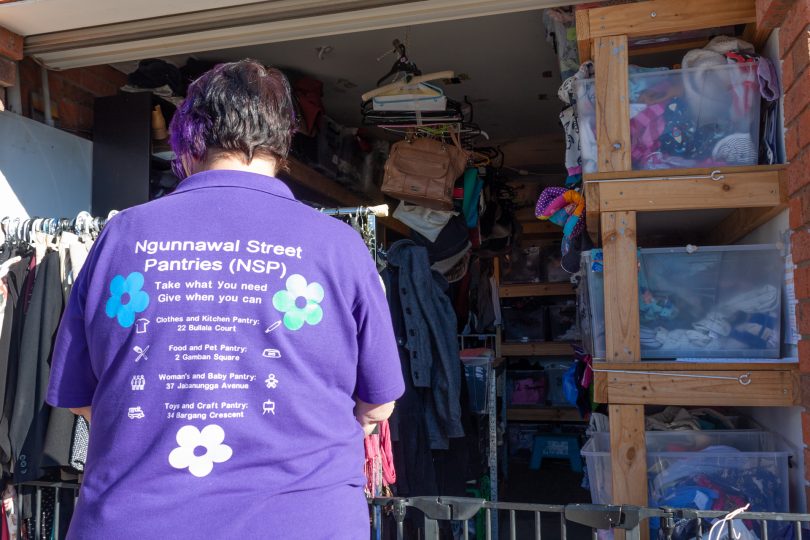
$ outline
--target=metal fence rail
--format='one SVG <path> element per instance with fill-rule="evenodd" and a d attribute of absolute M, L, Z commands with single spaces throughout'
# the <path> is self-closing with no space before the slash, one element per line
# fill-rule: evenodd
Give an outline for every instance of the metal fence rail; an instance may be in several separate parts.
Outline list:
<path fill-rule="evenodd" d="M 391 516 L 395 522 L 396 540 L 405 540 L 405 522 L 408 517 L 424 518 L 423 537 L 427 540 L 439 540 L 440 522 L 458 522 L 464 540 L 470 539 L 470 521 L 483 513 L 484 539 L 491 540 L 505 537 L 511 540 L 526 539 L 543 540 L 543 524 L 550 520 L 559 522 L 559 536 L 553 535 L 555 539 L 568 540 L 570 524 L 590 529 L 590 539 L 597 540 L 604 538 L 598 531 L 617 529 L 625 530 L 625 540 L 641 540 L 642 527 L 655 526 L 650 538 L 672 540 L 677 527 L 694 527 L 694 534 L 690 528 L 689 538 L 696 540 L 739 540 L 741 523 L 748 523 L 747 530 L 760 540 L 778 540 L 772 535 L 776 531 L 780 540 L 802 540 L 803 525 L 810 523 L 810 514 L 799 514 L 737 511 L 730 517 L 727 511 L 702 511 L 690 509 L 650 508 L 630 506 L 582 504 L 564 505 L 530 504 L 495 502 L 471 498 L 443 497 L 414 497 L 410 498 L 378 498 L 369 502 L 383 511 L 375 513 L 372 538 L 380 538 L 383 527 L 380 515 Z M 497 530 L 493 527 L 494 517 L 499 513 L 507 516 L 503 529 Z M 709 526 L 719 520 L 719 529 L 709 536 Z M 524 518 L 520 534 L 518 536 L 518 517 Z"/>

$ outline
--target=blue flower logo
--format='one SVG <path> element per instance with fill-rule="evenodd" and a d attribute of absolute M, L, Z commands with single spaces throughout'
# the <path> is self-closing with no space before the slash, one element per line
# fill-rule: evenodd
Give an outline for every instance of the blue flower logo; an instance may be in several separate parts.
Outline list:
<path fill-rule="evenodd" d="M 302 275 L 294 274 L 289 277 L 286 282 L 286 290 L 278 291 L 273 298 L 273 304 L 276 309 L 284 314 L 283 321 L 286 328 L 294 331 L 303 327 L 305 323 L 311 325 L 316 325 L 320 323 L 323 317 L 323 311 L 320 305 L 324 297 L 324 288 L 317 282 L 308 283 Z"/>
<path fill-rule="evenodd" d="M 109 318 L 117 318 L 118 323 L 125 328 L 131 327 L 135 323 L 136 314 L 145 310 L 149 304 L 149 296 L 146 292 L 141 290 L 144 284 L 144 276 L 138 272 L 132 272 L 125 278 L 121 275 L 115 275 L 110 284 L 110 291 L 111 295 L 106 304 L 106 313 Z"/>

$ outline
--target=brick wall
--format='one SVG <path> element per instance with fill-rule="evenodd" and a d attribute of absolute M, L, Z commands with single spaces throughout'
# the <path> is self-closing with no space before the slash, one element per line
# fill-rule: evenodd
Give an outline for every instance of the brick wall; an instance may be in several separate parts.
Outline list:
<path fill-rule="evenodd" d="M 765 28 L 780 27 L 780 54 L 783 73 L 786 153 L 789 163 L 787 172 L 790 225 L 794 232 L 792 239 L 792 255 L 797 268 L 794 275 L 797 298 L 799 302 L 797 313 L 798 330 L 803 335 L 799 345 L 802 399 L 805 410 L 802 414 L 803 437 L 806 447 L 810 449 L 810 66 L 810 0 L 757 0 L 758 26 Z M 810 480 L 810 452 L 805 450 L 805 473 Z M 810 502 L 810 488 L 806 494 Z"/>
<path fill-rule="evenodd" d="M 126 75 L 108 65 L 58 71 L 49 71 L 48 75 L 52 109 L 56 127 L 88 138 L 92 137 L 93 113 L 94 98 L 116 94 L 119 88 L 126 83 Z M 24 116 L 41 119 L 43 115 L 41 67 L 28 57 L 19 62 L 22 107 Z"/>

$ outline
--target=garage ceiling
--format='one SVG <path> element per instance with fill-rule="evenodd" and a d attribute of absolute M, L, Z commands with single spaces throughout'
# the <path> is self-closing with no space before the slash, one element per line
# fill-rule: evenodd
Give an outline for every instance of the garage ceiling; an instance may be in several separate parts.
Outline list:
<path fill-rule="evenodd" d="M 545 38 L 541 12 L 533 11 L 364 32 L 205 52 L 193 55 L 201 59 L 220 61 L 254 58 L 265 64 L 290 69 L 313 76 L 324 82 L 325 105 L 329 115 L 345 125 L 360 125 L 360 94 L 375 87 L 377 80 L 389 70 L 395 59 L 393 55 L 378 58 L 391 48 L 392 40 L 397 39 L 407 44 L 408 57 L 425 73 L 451 69 L 464 78 L 463 83 L 444 87 L 448 96 L 461 102 L 467 96 L 474 106 L 474 120 L 495 139 L 500 140 L 561 131 L 555 120 L 561 107 L 556 95 L 560 80 L 556 56 Z M 330 50 L 319 58 L 319 50 Z"/>
<path fill-rule="evenodd" d="M 0 21 L 7 27 L 25 36 L 25 52 L 51 69 L 63 69 L 134 60 L 142 58 L 213 50 L 427 23 L 533 10 L 564 4 L 558 0 L 270 0 L 249 2 L 230 0 L 219 2 L 215 0 L 164 2 L 153 0 L 134 2 L 95 0 L 30 0 L 0 5 Z"/>

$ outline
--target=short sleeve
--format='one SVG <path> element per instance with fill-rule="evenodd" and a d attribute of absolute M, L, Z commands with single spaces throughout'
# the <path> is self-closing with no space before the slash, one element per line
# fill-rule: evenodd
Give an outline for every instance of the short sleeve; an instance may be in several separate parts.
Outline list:
<path fill-rule="evenodd" d="M 68 303 L 61 320 L 54 347 L 47 397 L 47 402 L 55 407 L 68 408 L 77 408 L 91 405 L 98 381 L 92 367 L 85 323 L 85 306 L 88 286 L 91 278 L 95 258 L 92 252 L 77 277 L 72 288 Z M 93 249 L 98 248 L 98 240 Z"/>
<path fill-rule="evenodd" d="M 367 263 L 362 265 L 360 279 L 356 290 L 358 295 L 354 303 L 354 316 L 356 321 L 359 358 L 358 359 L 356 397 L 369 404 L 382 404 L 396 400 L 405 392 L 404 383 L 398 350 L 391 320 L 391 316 L 382 281 L 371 258 L 366 257 Z"/>

